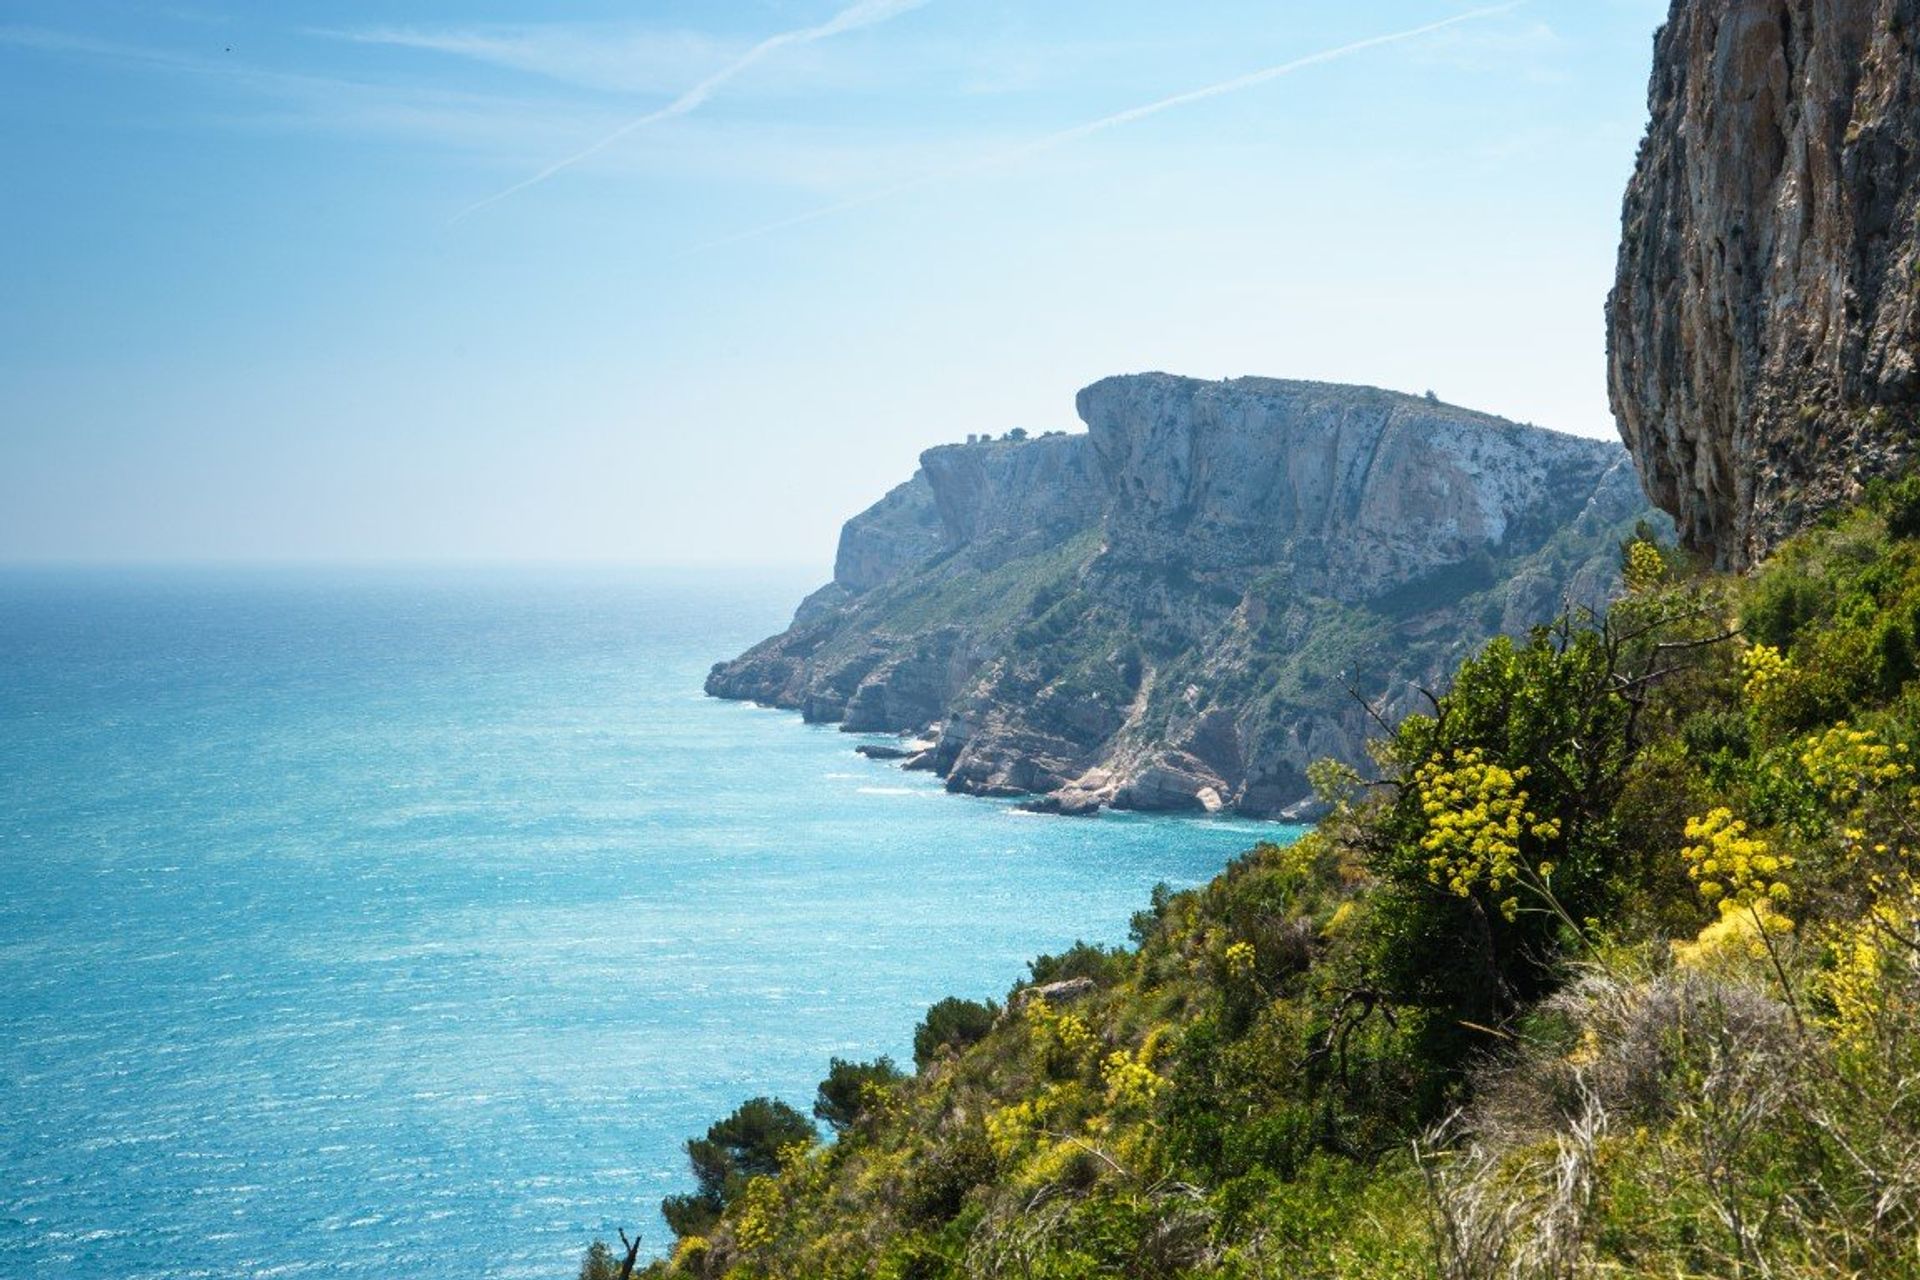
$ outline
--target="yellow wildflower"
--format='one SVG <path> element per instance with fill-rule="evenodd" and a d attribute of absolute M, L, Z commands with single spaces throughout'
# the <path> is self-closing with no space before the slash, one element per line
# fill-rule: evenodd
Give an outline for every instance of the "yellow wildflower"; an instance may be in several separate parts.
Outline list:
<path fill-rule="evenodd" d="M 743 1192 L 742 1205 L 735 1224 L 735 1239 L 742 1249 L 749 1251 L 764 1248 L 776 1239 L 784 1205 L 778 1182 L 772 1177 L 756 1176 L 749 1180 Z"/>
<path fill-rule="evenodd" d="M 1107 1087 L 1107 1103 L 1117 1109 L 1141 1108 L 1152 1102 L 1168 1082 L 1145 1064 L 1145 1052 L 1138 1058 L 1121 1049 L 1109 1055 L 1104 1062 L 1102 1075 Z"/>
<path fill-rule="evenodd" d="M 1872 732 L 1853 728 L 1843 721 L 1804 742 L 1799 759 L 1810 779 L 1835 805 L 1849 805 L 1869 788 L 1901 782 L 1915 773 L 1907 743 L 1887 743 Z M 1848 829 L 1849 839 L 1862 839 L 1864 834 Z"/>
<path fill-rule="evenodd" d="M 1631 543 L 1626 551 L 1622 573 L 1623 583 L 1629 593 L 1639 594 L 1650 590 L 1659 585 L 1667 576 L 1667 565 L 1657 546 L 1642 538 Z"/>
<path fill-rule="evenodd" d="M 1252 980 L 1256 969 L 1257 955 L 1253 944 L 1245 941 L 1237 941 L 1228 946 L 1224 954 L 1226 968 L 1229 978 L 1236 983 L 1244 983 Z"/>
<path fill-rule="evenodd" d="M 1428 826 L 1419 846 L 1426 855 L 1429 881 L 1465 898 L 1480 885 L 1495 893 L 1518 882 L 1526 866 L 1520 859 L 1519 841 L 1525 833 L 1543 841 L 1559 837 L 1559 820 L 1542 818 L 1528 808 L 1530 796 L 1522 785 L 1530 773 L 1525 766 L 1510 770 L 1487 759 L 1480 749 L 1467 749 L 1450 759 L 1437 755 L 1416 771 L 1414 782 Z M 1518 899 L 1509 896 L 1498 904 L 1509 921 L 1518 915 Z M 1551 874 L 1552 863 L 1542 861 L 1542 878 Z"/>
<path fill-rule="evenodd" d="M 1793 674 L 1789 659 L 1776 646 L 1757 644 L 1749 647 L 1741 654 L 1740 661 L 1743 678 L 1743 691 L 1750 703 L 1761 704 L 1780 689 Z"/>
<path fill-rule="evenodd" d="M 1725 913 L 1764 902 L 1777 906 L 1787 902 L 1792 894 L 1783 874 L 1794 865 L 1790 856 L 1773 852 L 1763 839 L 1750 834 L 1746 823 L 1735 818 L 1729 808 L 1719 807 L 1685 822 L 1685 838 L 1692 842 L 1681 850 L 1690 874 L 1702 896 Z"/>

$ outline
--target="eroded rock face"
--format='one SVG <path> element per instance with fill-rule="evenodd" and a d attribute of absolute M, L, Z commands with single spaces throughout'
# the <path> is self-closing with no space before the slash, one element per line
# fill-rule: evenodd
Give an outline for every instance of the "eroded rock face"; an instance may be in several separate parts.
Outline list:
<path fill-rule="evenodd" d="M 852 730 L 927 734 L 932 743 L 908 765 L 938 771 L 955 791 L 1027 797 L 1056 812 L 1088 812 L 1103 806 L 1279 815 L 1307 797 L 1306 766 L 1325 755 L 1362 765 L 1372 721 L 1349 685 L 1395 717 L 1489 635 L 1546 620 L 1568 601 L 1601 604 L 1616 582 L 1617 542 L 1647 510 L 1626 454 L 1615 444 L 1563 436 L 1427 400 L 1373 389 L 1259 379 L 1218 383 L 1151 374 L 1103 380 L 1080 394 L 1088 434 L 985 441 L 929 449 L 915 478 L 848 523 L 834 581 L 807 599 L 789 630 L 712 671 L 708 692 L 793 708 Z"/>
<path fill-rule="evenodd" d="M 1609 373 L 1614 412 L 1651 498 L 1675 516 L 1683 540 L 1726 566 L 1745 566 L 1828 507 L 1855 496 L 1864 480 L 1900 467 L 1911 455 L 1920 391 L 1920 46 L 1920 0 L 1676 0 L 1655 44 L 1648 131 L 1625 200 L 1617 282 L 1609 302 Z"/>
<path fill-rule="evenodd" d="M 845 596 L 857 595 L 881 585 L 938 552 L 943 544 L 943 531 L 932 488 L 923 472 L 917 471 L 911 478 L 893 489 L 870 508 L 846 522 L 841 533 L 836 556 L 833 585 L 842 588 Z"/>
<path fill-rule="evenodd" d="M 1029 439 L 1005 439 L 930 448 L 921 457 L 922 473 L 929 485 L 947 546 L 994 544 L 996 551 L 1009 557 L 1041 549 L 1099 521 L 1107 493 L 1085 438 L 1056 433 Z"/>
<path fill-rule="evenodd" d="M 1201 573 L 1288 564 L 1297 590 L 1359 602 L 1434 568 L 1466 560 L 1482 549 L 1558 526 L 1576 514 L 1620 453 L 1604 442 L 1549 433 L 1453 406 L 1370 388 L 1252 378 L 1216 382 L 1154 374 L 1106 379 L 1081 391 L 1077 404 L 1116 500 L 1106 526 L 1113 554 L 1129 560 L 1181 563 Z"/>

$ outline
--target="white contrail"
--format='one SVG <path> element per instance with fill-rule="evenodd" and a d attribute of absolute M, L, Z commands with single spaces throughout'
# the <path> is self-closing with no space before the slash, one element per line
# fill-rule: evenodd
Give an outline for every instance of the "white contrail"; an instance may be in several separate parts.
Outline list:
<path fill-rule="evenodd" d="M 685 257 L 832 216 L 962 176 L 1016 161 L 1177 107 L 1250 88 L 1312 66 L 1336 60 L 1376 47 L 1414 39 L 1457 25 L 1506 13 L 1522 7 L 1531 0 L 1509 0 L 1503 3 L 1475 9 L 1409 29 L 1359 40 L 1115 113 L 1059 131 L 992 156 L 939 171 L 698 245 L 679 256 Z"/>
<path fill-rule="evenodd" d="M 821 24 L 772 35 L 756 44 L 733 61 L 685 91 L 664 106 L 632 120 L 583 149 L 553 163 L 529 177 L 466 207 L 448 221 L 453 224 L 480 210 L 545 181 L 568 168 L 595 155 L 638 130 L 662 120 L 684 115 L 704 104 L 717 90 L 771 53 L 783 47 L 810 43 L 864 27 L 874 25 L 931 2 L 927 0 L 857 0 Z"/>

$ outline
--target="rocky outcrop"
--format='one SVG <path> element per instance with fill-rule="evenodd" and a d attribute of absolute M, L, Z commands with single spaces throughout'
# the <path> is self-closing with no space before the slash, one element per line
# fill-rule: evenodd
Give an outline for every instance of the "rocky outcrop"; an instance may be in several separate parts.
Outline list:
<path fill-rule="evenodd" d="M 1092 978 L 1083 976 L 1048 983 L 1029 986 L 1018 989 L 1011 996 L 1008 1003 L 1008 1011 L 1017 1013 L 1025 1009 L 1031 1002 L 1038 1000 L 1056 1006 L 1081 999 L 1094 993 L 1099 988 Z"/>
<path fill-rule="evenodd" d="M 1324 755 L 1363 765 L 1372 716 L 1353 692 L 1394 716 L 1495 630 L 1519 631 L 1574 601 L 1600 604 L 1614 587 L 1618 539 L 1648 513 L 1625 454 L 1616 444 L 1564 436 L 1423 399 L 1366 388 L 1261 379 L 1210 382 L 1152 374 L 1102 380 L 1079 394 L 1087 434 L 979 441 L 928 450 L 916 477 L 847 525 L 834 582 L 808 599 L 791 628 L 710 674 L 709 693 L 784 706 L 852 730 L 926 734 L 932 744 L 907 763 L 940 772 L 955 791 L 1030 797 L 1036 807 L 1079 813 L 1102 806 L 1281 814 L 1307 797 L 1306 766 Z"/>
<path fill-rule="evenodd" d="M 1676 0 L 1655 44 L 1649 126 L 1625 200 L 1617 282 L 1609 303 L 1609 373 L 1614 412 L 1651 498 L 1675 516 L 1683 540 L 1727 566 L 1746 565 L 1827 508 L 1854 497 L 1865 480 L 1903 466 L 1913 452 L 1920 387 L 1920 0 Z"/>
<path fill-rule="evenodd" d="M 843 526 L 837 550 L 833 582 L 851 596 L 882 585 L 937 553 L 943 545 L 941 521 L 933 490 L 924 473 L 918 472 Z"/>
<path fill-rule="evenodd" d="M 1358 602 L 1436 568 L 1468 560 L 1483 549 L 1528 540 L 1570 520 L 1621 455 L 1607 444 L 1540 431 L 1467 410 L 1376 389 L 1252 378 L 1223 382 L 1147 376 L 1108 378 L 1079 392 L 1078 407 L 1117 501 L 1105 526 L 1113 555 L 1133 561 L 1180 563 L 1199 573 L 1229 572 L 1285 564 L 1296 590 Z"/>
<path fill-rule="evenodd" d="M 1085 439 L 1057 432 L 1033 439 L 1015 438 L 934 447 L 921 455 L 922 474 L 932 491 L 946 546 L 992 547 L 995 554 L 1008 557 L 1037 551 L 1099 520 L 1107 492 Z"/>

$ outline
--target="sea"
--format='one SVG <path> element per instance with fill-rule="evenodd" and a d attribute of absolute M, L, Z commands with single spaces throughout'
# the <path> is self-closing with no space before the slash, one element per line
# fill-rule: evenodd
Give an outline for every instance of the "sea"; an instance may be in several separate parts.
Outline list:
<path fill-rule="evenodd" d="M 1009 803 L 948 795 L 938 779 L 855 755 L 856 737 L 700 692 L 707 667 L 781 627 L 813 576 L 800 571 L 520 568 L 18 569 L 0 570 L 0 1277 L 395 1277 L 428 1273 L 569 1280 L 590 1241 L 640 1230 L 649 1256 L 671 1244 L 657 1202 L 691 1185 L 681 1144 L 748 1096 L 773 1095 L 806 1110 L 830 1057 L 909 1059 L 914 1023 L 941 996 L 1003 997 L 1032 956 L 1084 940 L 1117 944 L 1156 883 L 1195 885 L 1259 839 L 1290 839 L 1298 829 L 1241 821 L 1112 815 L 1083 820 L 1025 814 Z"/>

